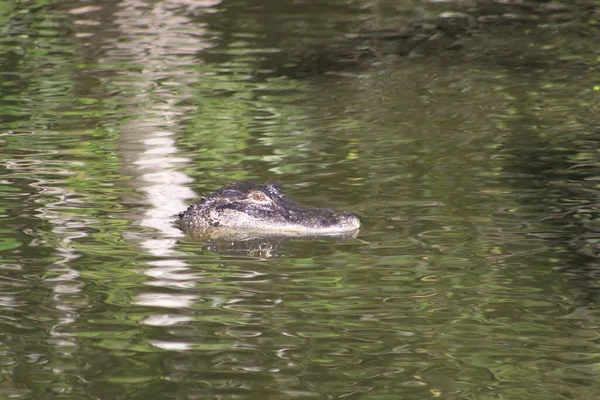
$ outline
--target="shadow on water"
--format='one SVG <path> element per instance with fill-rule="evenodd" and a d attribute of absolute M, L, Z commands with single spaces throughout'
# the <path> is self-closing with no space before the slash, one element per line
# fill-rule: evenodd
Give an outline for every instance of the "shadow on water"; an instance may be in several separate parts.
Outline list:
<path fill-rule="evenodd" d="M 563 261 L 561 271 L 576 281 L 586 290 L 585 301 L 597 302 L 600 294 L 600 249 L 598 245 L 600 238 L 598 203 L 600 193 L 597 182 L 600 176 L 597 164 L 597 150 L 600 145 L 600 134 L 592 121 L 585 121 L 587 117 L 579 117 L 572 127 L 566 131 L 552 128 L 550 124 L 531 114 L 531 107 L 520 103 L 519 115 L 507 124 L 511 131 L 503 145 L 507 160 L 504 170 L 507 174 L 506 179 L 517 192 L 526 193 L 518 198 L 524 209 L 529 211 L 535 217 L 527 229 L 527 233 L 548 244 Z M 524 96 L 519 96 L 523 103 L 528 101 Z M 575 127 L 576 132 L 567 132 Z"/>
<path fill-rule="evenodd" d="M 329 42 L 306 43 L 296 42 L 279 51 L 264 55 L 256 65 L 256 75 L 260 77 L 285 76 L 301 79 L 319 74 L 352 72 L 391 56 L 414 58 L 431 57 L 448 60 L 453 63 L 460 61 L 464 63 L 487 63 L 493 66 L 504 66 L 511 69 L 525 69 L 564 66 L 567 62 L 570 68 L 577 66 L 587 68 L 582 58 L 578 58 L 579 63 L 572 63 L 571 59 L 558 57 L 546 48 L 524 47 L 522 42 L 535 31 L 538 39 L 555 36 L 557 31 L 566 32 L 570 31 L 580 36 L 592 36 L 596 34 L 594 18 L 595 4 L 583 2 L 578 4 L 548 3 L 544 1 L 511 3 L 512 2 L 481 1 L 474 4 L 453 4 L 452 11 L 420 15 L 420 11 L 410 10 L 410 17 L 396 11 L 397 17 L 387 19 L 387 24 L 378 25 L 368 19 L 361 28 L 355 27 L 356 33 L 347 37 L 339 37 Z M 482 49 L 480 41 L 484 38 L 486 45 Z M 571 48 L 576 52 L 576 45 Z"/>

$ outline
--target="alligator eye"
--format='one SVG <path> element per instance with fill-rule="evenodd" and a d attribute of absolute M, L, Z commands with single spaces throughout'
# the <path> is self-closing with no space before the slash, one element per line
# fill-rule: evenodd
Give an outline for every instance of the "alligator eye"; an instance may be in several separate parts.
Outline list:
<path fill-rule="evenodd" d="M 249 198 L 255 201 L 259 202 L 263 202 L 267 201 L 267 197 L 263 192 L 259 191 L 254 191 L 249 194 Z"/>

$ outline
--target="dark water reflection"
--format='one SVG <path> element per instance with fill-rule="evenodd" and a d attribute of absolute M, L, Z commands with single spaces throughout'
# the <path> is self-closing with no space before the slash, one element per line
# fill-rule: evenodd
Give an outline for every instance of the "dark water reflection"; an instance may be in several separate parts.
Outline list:
<path fill-rule="evenodd" d="M 459 4 L 372 2 L 151 2 L 122 2 L 18 4 L 0 11 L 0 74 L 0 271 L 0 397 L 41 399 L 290 398 L 410 399 L 439 398 L 595 398 L 599 395 L 596 348 L 598 339 L 597 162 L 598 100 L 597 77 L 590 63 L 596 56 L 594 25 L 571 17 L 579 25 L 557 24 L 567 10 L 536 14 L 540 23 L 501 19 L 461 38 L 416 22 L 428 41 L 395 48 L 394 42 L 347 44 L 366 31 L 385 31 L 449 11 L 464 11 Z M 261 241 L 259 252 L 186 237 L 173 226 L 173 216 L 202 194 L 241 179 L 281 182 L 291 197 L 304 204 L 350 210 L 362 219 L 360 235 L 350 240 Z M 473 15 L 488 22 L 498 10 L 481 6 Z"/>

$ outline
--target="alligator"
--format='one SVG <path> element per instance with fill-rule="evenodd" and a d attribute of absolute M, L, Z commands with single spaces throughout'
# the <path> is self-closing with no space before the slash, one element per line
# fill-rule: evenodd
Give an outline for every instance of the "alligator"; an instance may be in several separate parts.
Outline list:
<path fill-rule="evenodd" d="M 243 238 L 266 236 L 341 236 L 356 233 L 360 225 L 359 219 L 351 213 L 324 208 L 315 208 L 301 205 L 291 200 L 282 193 L 279 185 L 269 182 L 263 185 L 243 181 L 228 185 L 202 198 L 179 214 L 178 226 L 183 231 L 197 236 L 226 237 L 233 234 L 238 238 Z"/>

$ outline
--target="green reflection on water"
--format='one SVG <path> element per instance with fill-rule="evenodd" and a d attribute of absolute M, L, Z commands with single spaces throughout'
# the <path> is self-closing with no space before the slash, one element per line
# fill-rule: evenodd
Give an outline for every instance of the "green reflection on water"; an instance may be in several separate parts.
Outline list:
<path fill-rule="evenodd" d="M 246 9 L 244 2 L 189 9 L 160 2 L 144 4 L 98 4 L 86 11 L 46 2 L 24 5 L 26 12 L 17 12 L 5 1 L 10 26 L 0 42 L 0 54 L 5 55 L 0 95 L 1 240 L 1 363 L 6 377 L 0 390 L 8 396 L 40 398 L 174 398 L 422 398 L 426 397 L 535 398 L 597 397 L 598 372 L 595 365 L 597 270 L 595 259 L 579 256 L 596 254 L 597 96 L 588 83 L 597 79 L 594 70 L 565 62 L 590 60 L 596 43 L 576 35 L 503 27 L 502 33 L 474 35 L 466 52 L 369 60 L 356 71 L 294 77 L 273 75 L 289 50 L 279 42 L 314 48 L 330 30 L 342 38 L 357 15 L 383 22 L 388 13 L 361 1 L 357 9 L 341 1 L 326 4 L 331 16 L 292 4 Z M 261 251 L 220 254 L 217 246 L 183 237 L 171 224 L 175 214 L 198 195 L 240 179 L 278 180 L 298 202 L 356 212 L 364 223 L 359 238 L 345 242 L 297 240 L 272 244 Z M 284 19 L 273 18 L 279 7 L 288 7 Z M 316 33 L 303 41 L 300 31 Z"/>

